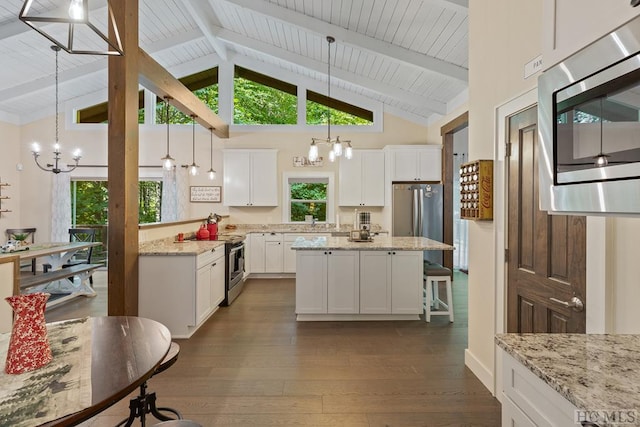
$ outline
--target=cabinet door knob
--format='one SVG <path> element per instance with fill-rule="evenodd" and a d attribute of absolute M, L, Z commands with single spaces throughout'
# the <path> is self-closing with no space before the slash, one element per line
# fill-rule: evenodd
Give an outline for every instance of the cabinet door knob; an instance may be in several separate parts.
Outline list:
<path fill-rule="evenodd" d="M 212 266 L 213 267 L 217 265 L 217 263 L 213 263 Z"/>
<path fill-rule="evenodd" d="M 395 251 L 391 253 L 394 255 L 397 253 Z"/>

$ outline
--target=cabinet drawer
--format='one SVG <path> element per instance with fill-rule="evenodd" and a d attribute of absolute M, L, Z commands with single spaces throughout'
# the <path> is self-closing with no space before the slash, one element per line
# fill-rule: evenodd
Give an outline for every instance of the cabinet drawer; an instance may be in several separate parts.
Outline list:
<path fill-rule="evenodd" d="M 534 425 L 542 427 L 558 427 L 574 425 L 574 412 L 577 408 L 510 355 L 503 351 L 503 392 L 508 399 L 533 421 Z"/>
<path fill-rule="evenodd" d="M 224 255 L 224 246 L 222 245 L 201 254 L 197 255 L 196 266 L 198 269 L 209 264 L 210 264 Z"/>

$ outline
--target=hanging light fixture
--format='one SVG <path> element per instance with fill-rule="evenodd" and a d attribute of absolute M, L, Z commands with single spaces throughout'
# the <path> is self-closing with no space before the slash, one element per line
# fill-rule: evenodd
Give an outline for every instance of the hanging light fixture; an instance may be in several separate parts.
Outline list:
<path fill-rule="evenodd" d="M 119 32 L 112 10 L 110 2 L 107 0 L 107 18 L 111 23 L 113 30 L 114 37 L 113 41 L 96 25 L 99 20 L 90 18 L 89 0 L 70 0 L 68 7 L 52 11 L 52 17 L 41 13 L 45 6 L 40 2 L 36 2 L 36 14 L 30 16 L 29 13 L 35 0 L 26 0 L 19 14 L 19 19 L 62 49 L 71 54 L 110 55 L 120 56 L 124 54 Z M 105 50 L 95 50 L 93 46 L 104 45 Z"/>
<path fill-rule="evenodd" d="M 213 127 L 209 127 L 210 133 L 210 166 L 211 164 L 210 170 L 206 173 L 208 173 L 208 177 L 210 180 L 214 180 L 216 176 L 216 172 L 213 168 Z"/>
<path fill-rule="evenodd" d="M 196 115 L 191 115 L 192 121 L 192 164 L 188 166 L 189 168 L 189 173 L 191 176 L 195 176 L 198 174 L 198 170 L 199 166 L 195 163 L 195 121 Z"/>
<path fill-rule="evenodd" d="M 59 140 L 59 68 L 58 59 L 60 48 L 56 45 L 54 45 L 50 48 L 55 51 L 56 58 L 55 79 L 55 129 L 54 160 L 52 164 L 48 162 L 44 167 L 39 163 L 38 159 L 40 155 L 40 147 L 38 143 L 33 143 L 32 152 L 36 164 L 40 169 L 54 173 L 54 174 L 70 172 L 77 168 L 81 155 L 80 150 L 75 150 L 73 154 L 74 165 L 70 166 L 66 164 L 66 169 L 61 169 L 59 163 L 61 159 L 60 154 L 61 154 Z"/>
<path fill-rule="evenodd" d="M 608 165 L 608 159 L 609 155 L 604 154 L 603 149 L 603 113 L 604 115 L 603 106 L 603 96 L 600 99 L 600 149 L 599 154 L 593 157 L 594 161 L 594 165 L 597 167 L 603 167 Z"/>
<path fill-rule="evenodd" d="M 327 105 L 327 139 L 317 138 L 313 138 L 309 149 L 308 158 L 311 162 L 317 161 L 319 157 L 319 144 L 330 145 L 329 157 L 329 161 L 334 162 L 337 157 L 343 156 L 347 159 L 351 159 L 353 155 L 351 141 L 341 141 L 338 135 L 335 139 L 331 139 L 331 109 L 330 105 L 331 97 L 331 74 L 330 70 L 331 58 L 331 44 L 335 42 L 335 38 L 331 36 L 327 36 L 326 39 L 328 43 L 328 53 L 327 80 L 328 84 L 327 95 L 328 100 Z M 344 148 L 342 144 L 346 145 Z"/>
<path fill-rule="evenodd" d="M 169 143 L 170 117 L 169 119 L 170 111 L 170 102 L 169 102 L 172 98 L 168 96 L 164 97 L 165 105 L 165 115 L 167 136 L 166 138 L 167 152 L 165 156 L 161 158 L 163 164 L 163 168 L 167 170 L 171 170 L 175 165 L 175 161 L 173 157 L 171 157 L 169 147 Z"/>

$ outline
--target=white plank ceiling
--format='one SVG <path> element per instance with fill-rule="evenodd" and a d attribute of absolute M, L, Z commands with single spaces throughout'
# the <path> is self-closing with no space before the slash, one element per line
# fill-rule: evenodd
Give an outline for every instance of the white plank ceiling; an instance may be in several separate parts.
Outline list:
<path fill-rule="evenodd" d="M 431 119 L 447 113 L 465 98 L 468 85 L 468 0 L 140 0 L 140 46 L 177 78 L 214 66 L 223 61 L 267 66 L 311 85 L 326 84 L 327 58 L 327 35 L 335 36 L 331 60 L 331 81 L 334 88 L 382 103 L 394 114 L 426 123 Z M 17 19 L 24 0 L 0 0 L 0 53 L 3 65 L 0 69 L 0 118 L 22 124 L 52 113 L 55 107 L 55 57 L 48 40 Z M 104 56 L 60 53 L 60 103 L 91 95 L 106 101 L 107 61 Z M 68 0 L 34 0 L 31 14 L 65 10 Z M 105 22 L 107 0 L 89 0 L 90 9 L 99 17 L 99 22 Z"/>

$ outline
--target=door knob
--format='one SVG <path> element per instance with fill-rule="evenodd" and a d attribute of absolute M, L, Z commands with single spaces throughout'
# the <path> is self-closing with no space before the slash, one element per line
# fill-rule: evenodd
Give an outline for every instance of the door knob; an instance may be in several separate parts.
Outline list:
<path fill-rule="evenodd" d="M 568 308 L 572 308 L 574 311 L 578 312 L 582 312 L 584 309 L 584 305 L 581 299 L 576 296 L 573 296 L 570 301 L 563 301 L 556 298 L 551 297 L 550 300 L 554 302 L 562 305 Z"/>

